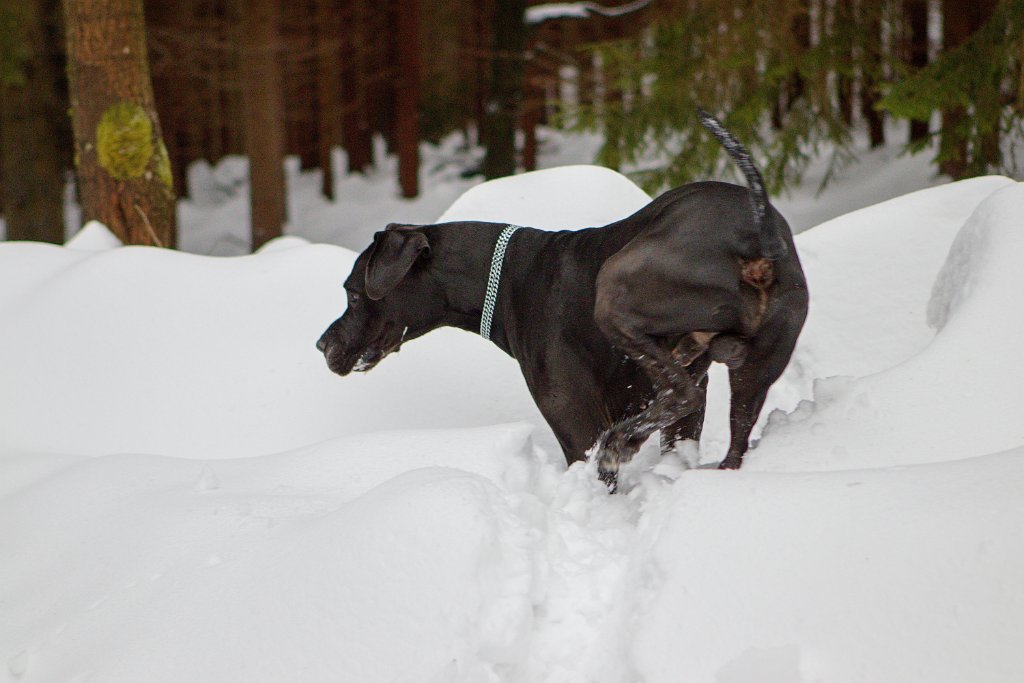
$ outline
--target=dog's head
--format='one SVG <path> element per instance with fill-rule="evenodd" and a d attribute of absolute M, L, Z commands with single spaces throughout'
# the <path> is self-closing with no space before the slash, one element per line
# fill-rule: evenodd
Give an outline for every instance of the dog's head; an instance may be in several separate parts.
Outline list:
<path fill-rule="evenodd" d="M 358 257 L 350 274 L 344 284 L 349 303 L 343 315 L 328 327 L 317 343 L 317 348 L 323 352 L 330 370 L 343 376 L 353 371 L 362 372 L 369 370 L 390 353 L 398 350 L 403 341 L 417 337 L 437 327 L 444 314 L 444 297 L 438 284 L 430 273 L 431 249 L 425 231 L 415 226 L 403 226 L 393 224 L 375 235 L 373 243 Z"/>

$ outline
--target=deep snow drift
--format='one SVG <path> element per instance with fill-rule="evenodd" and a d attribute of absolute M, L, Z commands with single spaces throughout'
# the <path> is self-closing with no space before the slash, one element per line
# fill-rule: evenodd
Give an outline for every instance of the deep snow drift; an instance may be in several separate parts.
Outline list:
<path fill-rule="evenodd" d="M 586 465 L 565 469 L 512 361 L 475 335 L 444 329 L 411 343 L 367 375 L 341 379 L 329 374 L 313 342 L 345 305 L 341 284 L 355 256 L 345 249 L 286 238 L 252 256 L 220 259 L 142 248 L 117 248 L 101 226 L 92 226 L 67 246 L 0 244 L 0 680 L 21 681 L 539 681 L 854 682 L 1015 682 L 1024 679 L 1024 427 L 1024 366 L 1017 357 L 1024 321 L 1019 265 L 1024 186 L 1003 178 L 981 178 L 917 192 L 824 223 L 796 239 L 811 287 L 812 311 L 790 368 L 769 397 L 767 426 L 744 471 L 683 470 L 681 461 L 647 448 L 624 474 L 623 495 L 607 496 Z M 631 212 L 647 200 L 628 180 L 608 171 L 578 166 L 508 179 L 474 188 L 449 209 L 445 219 L 489 218 L 553 228 L 607 222 Z M 724 373 L 716 373 L 701 461 L 719 460 L 726 446 Z"/>

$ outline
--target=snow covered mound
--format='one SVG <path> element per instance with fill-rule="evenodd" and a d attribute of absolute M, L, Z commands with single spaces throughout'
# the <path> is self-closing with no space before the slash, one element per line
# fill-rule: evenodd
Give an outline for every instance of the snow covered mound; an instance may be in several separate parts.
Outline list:
<path fill-rule="evenodd" d="M 80 680 L 83 675 L 106 681 L 384 681 L 443 680 L 486 681 L 486 664 L 514 660 L 526 637 L 532 612 L 531 548 L 537 540 L 498 488 L 521 491 L 530 477 L 529 429 L 520 426 L 445 433 L 414 433 L 333 441 L 299 452 L 246 460 L 200 461 L 130 454 L 83 459 L 0 497 L 0 537 L 13 552 L 0 565 L 4 619 L 0 619 L 0 680 Z"/>
<path fill-rule="evenodd" d="M 770 436 L 751 458 L 751 466 L 775 469 L 835 469 L 952 460 L 998 452 L 1024 444 L 1024 421 L 1020 420 L 1024 382 L 1024 365 L 1019 358 L 1020 341 L 1024 336 L 1024 281 L 1020 276 L 1019 254 L 1024 253 L 1024 232 L 1020 228 L 1020 216 L 1024 215 L 1024 185 L 1013 183 L 994 192 L 976 208 L 956 237 L 932 289 L 930 301 L 918 289 L 916 313 L 910 322 L 920 325 L 925 311 L 938 332 L 928 345 L 899 363 L 866 376 L 818 380 L 813 403 L 768 428 Z M 859 330 L 850 330 L 848 339 L 857 345 L 862 336 L 869 348 L 879 344 L 872 336 L 891 337 L 869 325 Z M 888 289 L 893 276 L 882 276 L 869 286 L 886 288 L 873 296 L 907 297 L 909 286 Z M 927 250 L 922 241 L 915 244 L 915 251 Z"/>
<path fill-rule="evenodd" d="M 0 245 L 0 681 L 425 681 L 431 683 L 559 683 L 563 682 L 828 683 L 1017 683 L 1024 679 L 1024 496 L 1024 367 L 1016 355 L 1024 329 L 1017 256 L 1023 247 L 1024 186 L 1003 178 L 981 178 L 914 193 L 831 221 L 797 237 L 813 297 L 810 315 L 791 367 L 767 400 L 768 426 L 742 472 L 685 471 L 680 457 L 648 448 L 622 472 L 622 495 L 608 496 L 589 465 L 564 466 L 513 361 L 474 335 L 444 329 L 412 342 L 369 374 L 341 379 L 329 373 L 313 342 L 345 306 L 341 285 L 356 255 L 345 249 L 285 238 L 248 257 L 214 258 L 112 244 L 99 226 L 66 248 L 26 243 Z M 578 168 L 486 183 L 467 193 L 443 219 L 494 219 L 560 229 L 603 224 L 632 212 L 647 200 L 630 182 L 608 171 Z M 719 460 L 727 439 L 725 378 L 716 369 L 701 461 Z"/>
<path fill-rule="evenodd" d="M 733 683 L 1012 682 L 1024 676 L 1019 637 L 1024 631 L 1024 509 L 1020 493 L 1024 484 L 1024 447 L 1005 453 L 937 465 L 815 474 L 740 473 L 733 478 L 699 470 L 681 478 L 657 518 L 658 534 L 649 536 L 651 545 L 632 559 L 628 574 L 636 587 L 623 631 L 630 634 L 622 656 L 640 676 L 612 679 L 672 683 L 682 680 Z"/>
<path fill-rule="evenodd" d="M 515 363 L 478 337 L 458 330 L 442 330 L 408 346 L 371 373 L 342 379 L 330 373 L 314 344 L 324 329 L 345 310 L 343 283 L 356 256 L 343 248 L 324 245 L 274 247 L 248 257 L 213 258 L 139 247 L 90 252 L 26 243 L 0 245 L 0 318 L 4 332 L 0 337 L 0 449 L 93 454 L 136 452 L 203 458 L 238 457 L 278 452 L 342 435 L 385 429 L 476 426 L 520 420 L 541 422 Z"/>
<path fill-rule="evenodd" d="M 565 166 L 496 179 L 469 189 L 439 218 L 437 222 L 472 220 L 508 223 L 550 230 L 573 229 L 605 225 L 629 216 L 650 202 L 651 198 L 627 178 L 610 169 L 594 166 Z"/>

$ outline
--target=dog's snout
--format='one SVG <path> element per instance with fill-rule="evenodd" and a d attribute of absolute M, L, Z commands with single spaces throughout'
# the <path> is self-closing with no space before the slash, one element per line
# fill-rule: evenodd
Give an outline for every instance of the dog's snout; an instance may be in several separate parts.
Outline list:
<path fill-rule="evenodd" d="M 316 343 L 316 348 L 322 353 L 326 351 L 327 346 L 326 335 L 322 335 Z"/>

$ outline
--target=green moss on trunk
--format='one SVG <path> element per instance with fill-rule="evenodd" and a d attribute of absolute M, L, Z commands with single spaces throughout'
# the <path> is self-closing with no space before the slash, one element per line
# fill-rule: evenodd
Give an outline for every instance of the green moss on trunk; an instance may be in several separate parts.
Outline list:
<path fill-rule="evenodd" d="M 144 109 L 136 103 L 121 101 L 112 105 L 104 112 L 96 129 L 96 144 L 99 164 L 116 180 L 128 180 L 142 177 L 154 154 L 152 122 Z"/>

